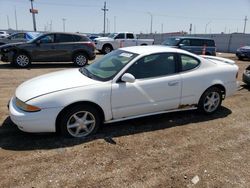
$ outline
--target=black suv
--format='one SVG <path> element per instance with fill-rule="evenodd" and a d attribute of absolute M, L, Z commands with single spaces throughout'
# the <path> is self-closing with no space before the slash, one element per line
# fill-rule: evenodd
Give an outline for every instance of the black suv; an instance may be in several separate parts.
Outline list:
<path fill-rule="evenodd" d="M 183 37 L 171 37 L 166 39 L 162 44 L 163 45 L 169 46 L 182 49 L 190 52 L 193 53 L 200 55 L 200 54 L 205 55 L 209 55 L 216 56 L 216 47 L 215 42 L 214 40 L 209 38 L 191 37 L 185 37 L 181 36 Z"/>
<path fill-rule="evenodd" d="M 4 45 L 0 47 L 1 60 L 5 62 L 10 62 L 15 65 L 19 67 L 28 67 L 32 61 L 43 62 L 68 62 L 73 61 L 76 66 L 83 66 L 87 64 L 88 60 L 94 60 L 96 55 L 95 52 L 95 45 L 86 37 L 84 35 L 68 33 L 56 33 L 50 33 L 44 34 L 36 38 L 25 43 L 19 43 Z"/>

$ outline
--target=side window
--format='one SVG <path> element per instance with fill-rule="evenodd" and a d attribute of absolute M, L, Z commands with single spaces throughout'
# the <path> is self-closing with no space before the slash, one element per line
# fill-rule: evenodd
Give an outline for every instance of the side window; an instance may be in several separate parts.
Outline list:
<path fill-rule="evenodd" d="M 204 44 L 203 45 L 203 40 L 197 39 L 192 39 L 191 42 L 191 46 L 203 46 Z"/>
<path fill-rule="evenodd" d="M 74 35 L 75 36 L 71 35 L 74 37 L 75 41 L 78 41 L 76 42 L 81 41 L 89 41 L 89 39 L 88 38 L 84 36 Z"/>
<path fill-rule="evenodd" d="M 183 39 L 180 43 L 181 45 L 186 46 L 190 46 L 190 40 L 188 39 Z"/>
<path fill-rule="evenodd" d="M 127 33 L 127 39 L 134 39 L 134 35 L 131 33 Z"/>
<path fill-rule="evenodd" d="M 126 72 L 131 74 L 137 79 L 141 79 L 155 77 L 163 76 L 172 74 L 176 73 L 175 55 L 172 53 L 163 53 L 159 54 L 155 54 L 143 57 L 133 64 Z"/>
<path fill-rule="evenodd" d="M 118 34 L 115 38 L 116 39 L 124 39 L 125 38 L 125 34 L 123 33 Z"/>
<path fill-rule="evenodd" d="M 10 37 L 13 39 L 25 39 L 25 34 L 23 33 L 20 33 L 16 34 Z"/>
<path fill-rule="evenodd" d="M 72 35 L 63 34 L 60 34 L 56 35 L 56 42 L 60 42 L 58 43 L 62 42 L 60 43 L 67 42 L 74 42 L 75 40 Z"/>
<path fill-rule="evenodd" d="M 40 42 L 43 43 L 53 43 L 54 41 L 54 35 L 53 34 L 51 35 L 46 35 L 41 38 L 40 37 Z"/>
<path fill-rule="evenodd" d="M 196 59 L 190 56 L 184 55 L 180 55 L 181 59 L 181 65 L 182 71 L 187 71 L 193 69 L 198 66 L 200 62 Z"/>
<path fill-rule="evenodd" d="M 215 47 L 215 42 L 212 40 L 204 40 L 204 45 L 211 47 Z"/>

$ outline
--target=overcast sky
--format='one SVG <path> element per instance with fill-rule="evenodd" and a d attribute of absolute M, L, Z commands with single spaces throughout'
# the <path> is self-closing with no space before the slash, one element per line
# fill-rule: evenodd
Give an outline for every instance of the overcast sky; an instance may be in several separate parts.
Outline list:
<path fill-rule="evenodd" d="M 236 32 L 243 32 L 244 22 L 245 15 L 250 19 L 250 0 L 106 0 L 108 11 L 107 13 L 108 31 L 112 32 L 117 31 L 129 31 L 137 33 L 146 33 L 150 32 L 150 28 L 151 14 L 153 19 L 153 32 L 166 32 L 189 31 L 190 24 L 192 23 L 193 33 L 205 33 L 205 29 L 207 33 Z M 38 9 L 38 15 L 36 15 L 37 26 L 38 30 L 42 30 L 63 31 L 63 23 L 62 18 L 66 18 L 65 25 L 66 31 L 72 32 L 95 33 L 103 32 L 103 11 L 101 11 L 104 5 L 104 0 L 34 0 L 34 8 Z M 9 24 L 11 28 L 16 29 L 15 18 L 15 9 L 16 9 L 18 29 L 33 30 L 32 16 L 29 12 L 30 6 L 30 0 L 0 0 L 0 29 L 8 29 L 8 24 L 7 17 L 9 17 Z M 247 21 L 246 33 L 250 33 L 250 21 Z"/>

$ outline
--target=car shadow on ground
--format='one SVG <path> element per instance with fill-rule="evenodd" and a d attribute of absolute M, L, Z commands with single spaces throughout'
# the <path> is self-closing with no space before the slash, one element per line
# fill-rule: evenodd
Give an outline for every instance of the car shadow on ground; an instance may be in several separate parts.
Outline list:
<path fill-rule="evenodd" d="M 23 151 L 29 150 L 46 149 L 52 149 L 68 147 L 77 145 L 82 144 L 93 141 L 97 139 L 101 139 L 105 140 L 108 144 L 116 144 L 114 138 L 129 135 L 134 135 L 140 133 L 149 132 L 171 128 L 171 127 L 184 126 L 191 123 L 204 122 L 209 121 L 215 119 L 224 118 L 232 113 L 230 109 L 221 106 L 221 109 L 215 113 L 211 115 L 204 115 L 195 111 L 197 110 L 179 112 L 157 115 L 125 121 L 124 122 L 102 125 L 98 132 L 98 133 L 88 138 L 64 138 L 56 134 L 34 134 L 21 132 L 11 121 L 9 117 L 5 120 L 0 128 L 0 148 L 8 150 Z"/>
<path fill-rule="evenodd" d="M 53 68 L 51 69 L 56 68 L 78 68 L 77 66 L 73 66 L 75 65 L 71 62 L 65 62 L 61 63 L 63 62 L 43 63 L 38 62 L 37 64 L 36 62 L 32 64 L 29 67 L 25 68 L 19 68 L 15 66 L 8 63 L 2 64 L 1 62 L 0 67 L 0 69 L 28 69 L 26 70 L 35 69 L 46 69 Z"/>

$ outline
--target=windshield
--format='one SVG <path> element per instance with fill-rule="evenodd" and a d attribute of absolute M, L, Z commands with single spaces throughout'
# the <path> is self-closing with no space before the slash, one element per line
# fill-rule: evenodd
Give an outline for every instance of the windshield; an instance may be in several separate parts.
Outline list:
<path fill-rule="evenodd" d="M 129 52 L 128 52 L 121 50 L 116 50 L 104 56 L 93 63 L 85 67 L 81 68 L 80 67 L 80 72 L 86 76 L 101 81 L 107 81 L 113 79 L 116 74 L 133 59 L 139 55 Z"/>
<path fill-rule="evenodd" d="M 162 45 L 171 46 L 177 46 L 177 45 L 180 40 L 179 38 L 167 38 L 162 44 Z"/>
<path fill-rule="evenodd" d="M 118 34 L 116 33 L 112 33 L 108 35 L 109 38 L 113 38 Z"/>

